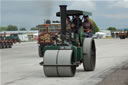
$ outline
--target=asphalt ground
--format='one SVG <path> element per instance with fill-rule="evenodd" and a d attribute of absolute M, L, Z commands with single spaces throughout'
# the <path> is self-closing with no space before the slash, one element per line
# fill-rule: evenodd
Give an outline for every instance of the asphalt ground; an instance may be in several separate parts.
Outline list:
<path fill-rule="evenodd" d="M 106 76 L 102 81 L 97 84 L 98 85 L 128 85 L 128 64 L 125 65 L 120 68 L 117 68 L 115 71 L 110 74 L 106 75 Z"/>
<path fill-rule="evenodd" d="M 15 44 L 12 48 L 6 49 L 0 49 L 0 68 L 1 68 L 0 72 L 1 80 L 0 78 L 1 85 L 98 85 L 96 84 L 103 85 L 107 85 L 105 84 L 100 84 L 108 77 L 109 73 L 110 75 L 114 72 L 118 70 L 128 63 L 128 39 L 121 40 L 119 39 L 101 39 L 97 40 L 94 41 L 96 41 L 97 57 L 96 67 L 95 71 L 91 72 L 87 72 L 83 71 L 83 65 L 81 65 L 77 68 L 76 73 L 74 77 L 47 77 L 45 76 L 43 71 L 43 67 L 39 65 L 39 61 L 40 63 L 43 59 L 38 57 L 38 46 L 36 42 L 26 42 L 18 44 Z"/>

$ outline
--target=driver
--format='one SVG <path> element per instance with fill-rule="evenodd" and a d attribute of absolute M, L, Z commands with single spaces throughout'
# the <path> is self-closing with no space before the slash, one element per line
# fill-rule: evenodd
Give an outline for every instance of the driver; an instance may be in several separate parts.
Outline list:
<path fill-rule="evenodd" d="M 89 16 L 87 15 L 88 16 L 84 16 L 84 20 L 83 25 L 85 36 L 92 37 L 93 25 L 91 21 L 89 20 Z"/>

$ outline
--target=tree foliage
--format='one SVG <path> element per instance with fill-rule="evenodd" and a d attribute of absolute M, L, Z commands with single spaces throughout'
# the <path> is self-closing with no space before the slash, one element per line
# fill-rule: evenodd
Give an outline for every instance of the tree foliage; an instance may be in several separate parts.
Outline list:
<path fill-rule="evenodd" d="M 8 25 L 7 30 L 8 31 L 17 31 L 18 30 L 17 26 L 13 25 Z"/>
<path fill-rule="evenodd" d="M 29 30 L 38 30 L 38 28 L 37 27 L 33 27 Z"/>
<path fill-rule="evenodd" d="M 7 31 L 7 27 L 0 27 L 0 31 Z"/>
<path fill-rule="evenodd" d="M 22 27 L 21 29 L 20 27 L 20 31 L 26 31 L 26 28 Z"/>
<path fill-rule="evenodd" d="M 114 27 L 108 27 L 107 30 L 114 31 L 118 30 Z"/>
<path fill-rule="evenodd" d="M 90 20 L 93 24 L 94 31 L 93 32 L 95 33 L 100 31 L 98 26 L 97 25 L 91 18 Z"/>
<path fill-rule="evenodd" d="M 3 27 L 0 27 L 0 31 L 17 31 L 18 30 L 17 26 L 13 25 L 9 25 L 6 27 L 7 26 Z"/>

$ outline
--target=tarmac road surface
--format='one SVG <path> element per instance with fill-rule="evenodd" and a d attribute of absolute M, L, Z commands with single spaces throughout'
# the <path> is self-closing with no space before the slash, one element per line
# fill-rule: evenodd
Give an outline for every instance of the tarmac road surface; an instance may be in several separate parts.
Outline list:
<path fill-rule="evenodd" d="M 45 77 L 43 70 L 43 67 L 39 65 L 39 62 L 43 60 L 42 58 L 39 58 L 38 53 L 38 46 L 36 42 L 26 42 L 19 44 L 15 44 L 12 48 L 6 49 L 0 49 L 0 60 L 1 60 L 0 64 L 1 70 L 0 74 L 1 78 L 1 85 L 95 85 L 102 80 L 107 75 L 124 65 L 128 62 L 128 39 L 121 40 L 119 39 L 104 39 L 100 40 L 96 40 L 97 56 L 97 60 L 96 67 L 95 71 L 91 72 L 84 72 L 83 69 L 83 65 L 80 65 L 77 69 L 76 73 L 74 77 Z"/>

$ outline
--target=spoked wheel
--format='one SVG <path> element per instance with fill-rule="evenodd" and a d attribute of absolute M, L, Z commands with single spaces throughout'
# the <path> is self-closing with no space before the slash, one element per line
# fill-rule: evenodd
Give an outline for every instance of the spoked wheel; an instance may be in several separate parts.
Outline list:
<path fill-rule="evenodd" d="M 73 54 L 72 50 L 47 50 L 44 55 L 44 72 L 46 76 L 51 77 L 70 77 L 74 76 L 74 75 L 76 71 L 76 66 L 73 65 L 73 59 L 72 55 L 73 57 L 72 52 Z"/>
<path fill-rule="evenodd" d="M 84 38 L 83 49 L 83 57 L 84 55 L 83 60 L 83 66 L 85 71 L 93 71 L 95 68 L 96 58 L 96 54 L 95 41 L 91 38 L 86 38 L 85 40 Z"/>

